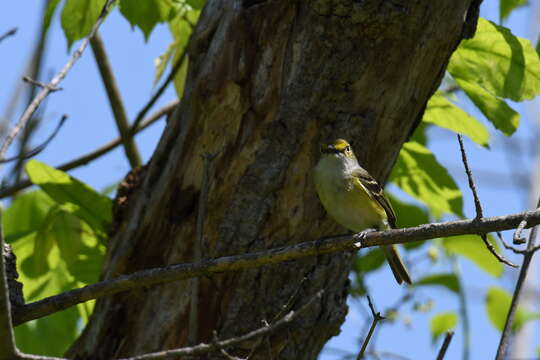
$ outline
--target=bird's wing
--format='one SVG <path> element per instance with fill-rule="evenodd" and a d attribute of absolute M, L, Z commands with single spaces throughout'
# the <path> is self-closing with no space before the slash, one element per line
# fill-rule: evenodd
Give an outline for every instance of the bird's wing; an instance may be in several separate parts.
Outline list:
<path fill-rule="evenodd" d="M 394 211 L 389 201 L 386 197 L 383 189 L 375 179 L 363 168 L 359 167 L 359 168 L 353 171 L 352 175 L 360 180 L 361 184 L 367 189 L 372 199 L 376 201 L 385 211 L 387 216 L 389 226 L 392 228 L 396 228 L 396 216 Z"/>

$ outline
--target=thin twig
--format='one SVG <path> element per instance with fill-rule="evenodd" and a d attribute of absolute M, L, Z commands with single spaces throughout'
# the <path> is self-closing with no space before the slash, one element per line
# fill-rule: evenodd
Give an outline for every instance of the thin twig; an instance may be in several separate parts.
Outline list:
<path fill-rule="evenodd" d="M 17 28 L 12 28 L 5 33 L 1 35 L 0 36 L 0 42 L 1 42 L 7 38 L 16 34 L 17 30 Z"/>
<path fill-rule="evenodd" d="M 40 81 L 35 80 L 31 78 L 28 76 L 23 76 L 23 81 L 37 86 L 41 88 L 47 88 L 51 91 L 50 92 L 60 91 L 64 89 L 61 87 L 54 87 L 49 84 L 46 84 Z"/>
<path fill-rule="evenodd" d="M 69 71 L 80 57 L 87 46 L 90 40 L 94 35 L 104 20 L 110 6 L 116 0 L 107 0 L 99 16 L 90 33 L 81 43 L 79 47 L 72 55 L 60 72 L 48 83 L 48 86 L 42 89 L 26 109 L 17 123 L 5 139 L 0 149 L 0 160 L 4 159 L 7 151 L 11 144 L 18 134 L 26 125 L 39 106 L 51 91 L 51 88 L 58 87 L 59 83 L 63 80 Z"/>
<path fill-rule="evenodd" d="M 515 316 L 518 306 L 523 286 L 524 285 L 529 267 L 535 252 L 535 243 L 537 234 L 538 226 L 534 226 L 529 235 L 527 247 L 527 251 L 524 255 L 522 264 L 513 294 L 511 304 L 507 316 L 505 324 L 500 340 L 495 360 L 503 360 L 506 354 L 509 341 L 511 334 Z M 540 198 L 537 204 L 537 210 L 540 206 Z"/>
<path fill-rule="evenodd" d="M 540 209 L 511 215 L 484 218 L 480 220 L 474 219 L 426 224 L 411 228 L 395 229 L 364 234 L 360 244 L 356 235 L 346 235 L 331 237 L 245 254 L 208 259 L 196 264 L 190 263 L 178 264 L 157 268 L 143 270 L 109 280 L 103 281 L 34 302 L 14 309 L 14 324 L 19 324 L 48 315 L 86 301 L 128 290 L 192 278 L 193 277 L 259 267 L 307 257 L 337 252 L 356 250 L 376 246 L 407 243 L 417 241 L 468 234 L 475 234 L 499 231 L 515 228 L 524 217 L 528 216 L 530 226 L 540 224 Z"/>
<path fill-rule="evenodd" d="M 211 173 L 212 162 L 218 154 L 203 153 L 201 156 L 203 160 L 203 170 L 200 193 L 199 197 L 198 210 L 196 229 L 196 240 L 193 252 L 193 262 L 197 263 L 201 261 L 202 257 L 202 248 L 204 232 L 204 224 L 206 216 L 207 202 Z M 189 323 L 188 344 L 195 344 L 198 339 L 198 303 L 200 282 L 198 276 L 192 279 Z"/>
<path fill-rule="evenodd" d="M 364 358 L 365 352 L 367 348 L 367 346 L 370 340 L 378 322 L 385 319 L 383 316 L 381 316 L 380 312 L 376 312 L 370 297 L 371 296 L 367 295 L 368 302 L 373 318 L 372 323 L 369 330 L 367 335 L 357 356 L 357 360 L 360 360 Z"/>
<path fill-rule="evenodd" d="M 185 356 L 205 354 L 210 352 L 227 348 L 264 335 L 270 334 L 282 328 L 291 324 L 296 318 L 302 314 L 316 302 L 322 298 L 323 291 L 321 290 L 299 309 L 295 311 L 291 311 L 273 325 L 265 326 L 240 336 L 221 341 L 214 341 L 209 344 L 202 343 L 196 346 L 164 351 L 137 356 L 119 360 L 138 360 L 161 359 L 176 356 Z"/>
<path fill-rule="evenodd" d="M 497 235 L 499 239 L 503 245 L 506 249 L 511 251 L 515 253 L 516 254 L 520 254 L 522 255 L 526 253 L 527 251 L 527 249 L 518 249 L 515 247 L 507 243 L 501 233 L 502 232 L 496 232 Z"/>
<path fill-rule="evenodd" d="M 461 134 L 457 134 L 457 136 L 460 148 L 462 159 L 465 169 L 466 174 L 468 179 L 468 183 L 473 195 L 476 212 L 476 218 L 481 219 L 483 216 L 483 212 L 478 194 L 477 193 L 476 187 L 468 162 Z"/>
<path fill-rule="evenodd" d="M 527 224 L 527 220 L 525 219 L 523 219 L 520 223 L 515 232 L 514 233 L 513 239 L 513 243 L 517 245 L 520 244 L 524 244 L 526 241 L 526 239 L 521 236 L 522 232 L 526 226 Z"/>
<path fill-rule="evenodd" d="M 86 164 L 93 160 L 102 156 L 108 153 L 117 147 L 122 144 L 122 139 L 119 137 L 114 140 L 84 155 L 69 161 L 57 167 L 59 170 L 66 171 L 73 169 Z M 154 123 L 162 117 L 171 113 L 179 103 L 179 100 L 174 100 L 160 109 L 143 121 L 135 132 L 138 133 L 145 129 L 149 126 Z M 1 190 L 0 191 L 0 199 L 10 196 L 19 191 L 31 186 L 32 184 L 29 180 L 25 180 Z"/>
<path fill-rule="evenodd" d="M 142 160 L 138 149 L 130 132 L 130 126 L 124 104 L 114 74 L 113 70 L 106 52 L 104 44 L 98 31 L 90 41 L 96 63 L 98 67 L 107 95 L 114 117 L 123 145 L 125 153 L 132 169 L 142 165 Z"/>
<path fill-rule="evenodd" d="M 35 156 L 42 152 L 55 137 L 67 119 L 69 117 L 65 114 L 64 114 L 53 132 L 43 143 L 26 153 L 2 160 L 0 160 L 0 163 L 5 163 L 10 162 L 16 160 L 25 160 Z"/>
<path fill-rule="evenodd" d="M 176 74 L 179 70 L 187 56 L 188 52 L 189 45 L 191 41 L 191 37 L 190 37 L 181 55 L 171 70 L 171 71 L 166 79 L 156 92 L 150 99 L 148 102 L 139 112 L 133 123 L 132 129 L 136 127 L 142 120 L 150 109 L 159 98 L 168 86 L 173 80 Z"/>
<path fill-rule="evenodd" d="M 476 219 L 479 220 L 483 218 L 483 212 L 481 204 L 479 197 L 477 193 L 476 187 L 468 162 L 461 134 L 457 134 L 457 136 L 460 148 L 462 159 L 465 169 L 466 174 L 468 179 L 468 183 L 473 195 L 476 212 Z M 480 235 L 485 245 L 488 249 L 495 257 L 498 261 L 512 267 L 518 267 L 509 261 L 503 256 L 497 252 L 493 245 L 487 240 L 487 236 L 485 233 Z"/>
<path fill-rule="evenodd" d="M 442 345 L 438 354 L 437 359 L 438 360 L 443 360 L 448 348 L 451 341 L 453 337 L 454 333 L 453 331 L 448 331 L 450 332 L 447 332 Z"/>

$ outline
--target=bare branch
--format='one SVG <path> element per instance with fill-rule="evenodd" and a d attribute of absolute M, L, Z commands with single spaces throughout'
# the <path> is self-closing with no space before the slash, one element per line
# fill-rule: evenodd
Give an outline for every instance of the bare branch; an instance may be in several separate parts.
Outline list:
<path fill-rule="evenodd" d="M 5 33 L 1 35 L 0 36 L 0 42 L 1 42 L 7 38 L 16 34 L 17 30 L 17 28 L 12 28 Z"/>
<path fill-rule="evenodd" d="M 453 331 L 448 331 L 450 332 L 447 332 L 440 350 L 437 357 L 437 360 L 443 360 L 450 343 L 453 337 L 454 333 Z"/>
<path fill-rule="evenodd" d="M 54 87 L 49 84 L 46 84 L 44 83 L 33 79 L 28 76 L 23 76 L 23 81 L 37 86 L 41 88 L 47 88 L 51 91 L 50 92 L 60 91 L 64 89 L 60 87 Z"/>
<path fill-rule="evenodd" d="M 98 32 L 97 31 L 90 41 L 93 52 L 109 101 L 120 136 L 122 139 L 124 150 L 132 169 L 141 166 L 142 162 L 139 151 L 130 132 L 130 128 L 126 110 L 110 63 L 105 48 L 104 44 Z"/>
<path fill-rule="evenodd" d="M 527 224 L 527 220 L 525 219 L 523 219 L 520 223 L 515 232 L 514 233 L 513 239 L 513 243 L 517 245 L 518 244 L 524 244 L 526 241 L 526 239 L 521 236 L 521 234 L 523 230 L 526 226 Z"/>
<path fill-rule="evenodd" d="M 284 327 L 289 325 L 299 316 L 303 313 L 317 301 L 319 301 L 322 297 L 323 291 L 321 290 L 299 309 L 296 311 L 291 311 L 275 323 L 269 326 L 265 326 L 240 336 L 221 341 L 214 341 L 209 344 L 202 343 L 195 346 L 176 349 L 147 354 L 118 360 L 138 360 L 161 359 L 176 356 L 188 356 L 204 354 L 210 352 L 227 348 L 258 337 L 270 334 Z"/>
<path fill-rule="evenodd" d="M 473 178 L 472 173 L 469 167 L 467 158 L 461 134 L 457 134 L 457 136 L 460 148 L 462 159 L 467 177 L 469 186 L 472 192 L 474 200 L 476 212 L 476 219 L 480 219 L 483 218 L 483 212 L 481 204 L 479 197 L 477 193 L 476 186 Z M 500 262 L 512 267 L 518 267 L 509 261 L 497 252 L 493 245 L 488 241 L 486 233 L 482 234 L 479 234 L 483 241 L 485 245 L 495 258 Z"/>
<path fill-rule="evenodd" d="M 101 12 L 88 37 L 83 40 L 77 50 L 72 55 L 68 61 L 58 74 L 48 83 L 48 86 L 42 89 L 26 109 L 17 123 L 5 139 L 4 142 L 0 148 L 0 160 L 4 159 L 7 151 L 9 147 L 18 134 L 26 125 L 43 100 L 48 96 L 52 88 L 58 87 L 59 83 L 63 80 L 75 63 L 80 57 L 89 43 L 89 39 L 93 37 L 97 30 L 104 20 L 110 6 L 116 0 L 107 0 Z"/>
<path fill-rule="evenodd" d="M 538 226 L 534 226 L 529 235 L 527 247 L 527 251 L 524 255 L 522 264 L 513 294 L 511 304 L 507 316 L 505 324 L 500 340 L 495 360 L 503 360 L 506 354 L 509 341 L 512 331 L 512 327 L 519 302 L 523 286 L 525 282 L 528 270 L 536 249 L 535 243 L 537 234 Z M 537 210 L 540 206 L 540 198 L 537 204 Z M 530 223 L 530 219 L 525 216 L 523 218 L 528 220 Z"/>
<path fill-rule="evenodd" d="M 346 235 L 323 238 L 313 241 L 303 242 L 290 246 L 282 247 L 246 254 L 209 259 L 196 263 L 175 264 L 163 267 L 143 270 L 69 291 L 14 309 L 14 324 L 19 324 L 48 315 L 86 301 L 136 288 L 145 287 L 211 274 L 259 267 L 307 257 L 336 252 L 354 250 L 376 246 L 407 243 L 417 241 L 468 234 L 480 234 L 515 228 L 524 217 L 528 216 L 530 226 L 540 225 L 540 209 L 506 216 L 493 217 L 427 224 L 411 228 L 395 229 L 364 234 L 361 243 L 356 235 Z"/>
<path fill-rule="evenodd" d="M 64 114 L 53 132 L 43 143 L 26 153 L 9 158 L 0 161 L 0 163 L 5 163 L 10 162 L 16 160 L 23 160 L 28 159 L 37 155 L 42 152 L 58 133 L 61 128 L 65 122 L 67 120 L 68 116 Z"/>
<path fill-rule="evenodd" d="M 528 251 L 526 249 L 522 250 L 518 249 L 511 245 L 507 243 L 501 233 L 502 232 L 497 232 L 497 235 L 499 239 L 503 245 L 506 249 L 511 251 L 515 253 L 516 254 L 524 254 Z M 520 225 L 524 223 L 522 222 L 521 222 Z"/>
<path fill-rule="evenodd" d="M 142 120 L 150 109 L 159 98 L 168 86 L 173 80 L 176 74 L 179 70 L 182 65 L 188 54 L 188 49 L 191 41 L 191 37 L 190 37 L 181 55 L 176 62 L 171 70 L 171 71 L 166 79 L 156 92 L 151 98 L 148 102 L 139 112 L 136 118 L 133 123 L 132 129 L 137 127 Z"/>
<path fill-rule="evenodd" d="M 99 157 L 106 154 L 123 143 L 120 137 L 87 154 L 67 162 L 57 167 L 59 169 L 63 171 L 67 171 L 86 164 Z M 179 102 L 178 100 L 174 100 L 157 111 L 142 122 L 136 131 L 137 133 L 143 130 L 164 116 L 170 113 L 175 109 Z M 0 199 L 10 196 L 17 192 L 26 188 L 32 185 L 31 181 L 25 180 L 14 185 L 1 190 L 0 191 Z"/>
<path fill-rule="evenodd" d="M 360 360 L 364 358 L 365 352 L 367 348 L 367 346 L 372 336 L 378 322 L 385 319 L 383 316 L 381 316 L 380 312 L 376 312 L 370 297 L 371 296 L 367 295 L 368 302 L 373 318 L 372 323 L 369 330 L 367 335 L 363 343 L 360 351 L 357 357 L 357 360 Z"/>

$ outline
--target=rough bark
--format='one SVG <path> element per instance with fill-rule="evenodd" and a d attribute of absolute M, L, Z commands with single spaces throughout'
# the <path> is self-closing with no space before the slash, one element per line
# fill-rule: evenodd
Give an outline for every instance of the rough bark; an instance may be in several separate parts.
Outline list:
<path fill-rule="evenodd" d="M 103 278 L 166 264 L 192 260 L 197 209 L 203 162 L 200 155 L 207 151 L 219 154 L 214 163 L 204 230 L 203 258 L 236 254 L 313 239 L 342 231 L 326 216 L 315 194 L 309 172 L 317 160 L 319 142 L 338 137 L 350 139 L 362 164 L 377 178 L 385 179 L 401 146 L 421 118 L 427 101 L 439 84 L 451 54 L 461 39 L 470 0 L 380 0 L 256 1 L 208 0 L 194 34 L 190 49 L 190 63 L 184 98 L 175 116 L 169 121 L 155 154 L 145 170 L 129 181 L 136 186 L 123 192 L 122 211 L 110 240 Z M 322 300 L 286 331 L 273 335 L 257 352 L 255 358 L 314 359 L 329 338 L 337 334 L 347 312 L 348 274 L 353 254 L 343 253 L 200 279 L 198 341 L 210 341 L 214 329 L 221 339 L 242 334 L 260 326 L 262 320 L 271 320 L 293 296 L 292 307 L 297 308 L 323 287 L 326 291 Z M 113 296 L 97 302 L 91 321 L 68 354 L 82 358 L 112 358 L 183 346 L 188 339 L 191 280 Z M 230 350 L 235 355 L 246 355 L 253 344 Z"/>

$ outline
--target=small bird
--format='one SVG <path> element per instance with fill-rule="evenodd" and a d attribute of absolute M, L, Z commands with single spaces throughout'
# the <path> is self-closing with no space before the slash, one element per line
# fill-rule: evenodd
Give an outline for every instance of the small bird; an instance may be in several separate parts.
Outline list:
<path fill-rule="evenodd" d="M 314 169 L 314 181 L 319 198 L 324 207 L 334 220 L 346 228 L 357 233 L 370 229 L 382 230 L 396 228 L 396 215 L 389 201 L 385 196 L 382 188 L 378 183 L 366 170 L 361 167 L 348 142 L 342 139 L 337 139 L 331 144 L 321 146 L 322 157 Z M 395 245 L 381 247 L 382 248 L 395 278 L 399 285 L 403 282 L 411 284 L 411 279 Z"/>

